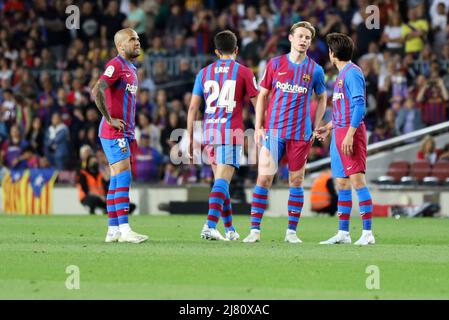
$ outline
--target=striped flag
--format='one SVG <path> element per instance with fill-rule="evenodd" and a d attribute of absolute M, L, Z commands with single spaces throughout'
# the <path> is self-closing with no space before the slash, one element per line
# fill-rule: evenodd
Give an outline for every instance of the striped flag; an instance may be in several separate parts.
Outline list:
<path fill-rule="evenodd" d="M 3 178 L 2 183 L 2 205 L 5 212 L 9 214 L 18 213 L 25 214 L 23 199 L 23 195 L 26 189 L 27 182 L 29 174 L 27 170 L 8 170 Z"/>
<path fill-rule="evenodd" d="M 25 212 L 29 214 L 51 214 L 53 210 L 53 188 L 57 175 L 54 169 L 29 169 L 29 179 L 26 191 L 24 195 L 26 210 Z"/>
<path fill-rule="evenodd" d="M 5 212 L 9 214 L 51 214 L 53 201 L 53 188 L 57 175 L 54 169 L 33 169 L 29 170 L 13 170 L 7 171 L 2 181 L 2 205 Z"/>

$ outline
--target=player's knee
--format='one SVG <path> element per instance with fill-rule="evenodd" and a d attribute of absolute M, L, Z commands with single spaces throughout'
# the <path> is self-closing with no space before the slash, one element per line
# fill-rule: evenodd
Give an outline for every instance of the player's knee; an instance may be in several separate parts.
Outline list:
<path fill-rule="evenodd" d="M 290 177 L 289 182 L 290 187 L 301 187 L 303 182 L 303 177 L 301 176 L 293 176 L 295 177 Z"/>
<path fill-rule="evenodd" d="M 356 174 L 358 175 L 351 176 L 351 182 L 352 186 L 356 189 L 364 188 L 366 186 L 366 182 L 364 176 L 365 175 L 360 174 Z"/>
<path fill-rule="evenodd" d="M 337 179 L 336 184 L 338 190 L 346 190 L 351 189 L 351 185 L 349 179 L 348 181 L 344 180 L 341 180 Z"/>
<path fill-rule="evenodd" d="M 364 181 L 357 181 L 353 182 L 353 185 L 354 189 L 357 189 L 355 190 L 359 189 L 364 188 L 366 185 Z"/>
<path fill-rule="evenodd" d="M 270 188 L 272 183 L 273 178 L 270 176 L 259 176 L 257 179 L 257 185 L 262 187 L 265 188 Z"/>

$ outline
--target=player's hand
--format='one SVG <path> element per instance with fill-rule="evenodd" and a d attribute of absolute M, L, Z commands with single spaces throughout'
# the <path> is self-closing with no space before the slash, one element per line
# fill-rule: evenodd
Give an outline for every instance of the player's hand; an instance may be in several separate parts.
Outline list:
<path fill-rule="evenodd" d="M 124 120 L 121 119 L 111 118 L 111 121 L 107 123 L 109 124 L 109 125 L 119 130 L 120 131 L 124 130 L 125 126 L 125 124 Z"/>
<path fill-rule="evenodd" d="M 353 136 L 347 134 L 344 139 L 342 143 L 341 149 L 343 154 L 346 156 L 350 156 L 353 152 Z"/>
<path fill-rule="evenodd" d="M 315 137 L 319 140 L 317 141 L 324 141 L 326 139 L 330 132 L 329 128 L 325 126 L 322 127 L 318 128 L 314 131 L 314 133 Z"/>
<path fill-rule="evenodd" d="M 265 131 L 263 127 L 259 128 L 256 128 L 254 134 L 254 140 L 256 144 L 260 147 L 262 147 L 263 144 L 262 141 L 265 141 L 267 138 L 265 134 Z"/>

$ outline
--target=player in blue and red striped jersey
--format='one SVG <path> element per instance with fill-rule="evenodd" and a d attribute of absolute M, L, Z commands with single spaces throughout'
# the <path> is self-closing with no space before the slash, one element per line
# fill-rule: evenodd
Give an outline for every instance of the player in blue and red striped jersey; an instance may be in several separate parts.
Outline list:
<path fill-rule="evenodd" d="M 229 190 L 229 184 L 235 170 L 239 168 L 240 159 L 244 139 L 242 110 L 246 95 L 255 106 L 258 90 L 254 75 L 251 70 L 235 61 L 238 52 L 237 39 L 233 32 L 226 30 L 217 34 L 214 39 L 215 52 L 219 59 L 215 62 L 205 67 L 197 74 L 190 103 L 187 122 L 188 135 L 193 142 L 193 127 L 197 112 L 204 97 L 206 103 L 203 127 L 203 140 L 214 174 L 214 183 L 209 198 L 209 210 L 207 220 L 201 233 L 201 238 L 212 240 L 238 240 L 239 236 L 232 223 L 232 211 Z M 216 226 L 221 215 L 226 229 L 225 238 L 221 235 Z"/>
<path fill-rule="evenodd" d="M 347 35 L 339 33 L 333 33 L 328 35 L 326 39 L 328 44 L 330 61 L 339 71 L 334 87 L 333 99 L 333 119 L 326 126 L 316 129 L 318 138 L 322 140 L 327 137 L 332 129 L 332 140 L 330 150 L 332 174 L 336 179 L 337 187 L 339 191 L 338 198 L 339 232 L 334 236 L 320 244 L 347 244 L 351 243 L 349 231 L 349 221 L 352 204 L 352 186 L 356 191 L 359 202 L 359 206 L 363 224 L 362 237 L 354 244 L 361 245 L 374 244 L 375 240 L 371 230 L 372 202 L 371 196 L 366 184 L 365 175 L 366 169 L 367 137 L 365 125 L 363 119 L 366 112 L 365 83 L 363 72 L 358 66 L 351 62 L 354 46 L 352 39 Z"/>
<path fill-rule="evenodd" d="M 294 24 L 290 29 L 289 40 L 291 44 L 290 53 L 273 58 L 268 62 L 263 79 L 260 84 L 261 88 L 256 107 L 255 141 L 261 148 L 259 160 L 257 184 L 254 189 L 251 210 L 251 231 L 243 242 L 256 242 L 260 240 L 260 224 L 267 206 L 268 190 L 271 186 L 280 160 L 285 153 L 288 161 L 290 192 L 288 202 L 288 223 L 285 240 L 290 243 L 301 243 L 296 232 L 303 205 L 304 193 L 302 186 L 306 161 L 313 139 L 312 120 L 315 128 L 319 127 L 325 110 L 327 99 L 323 68 L 306 55 L 315 34 L 315 29 L 309 22 L 303 21 Z M 313 91 L 317 97 L 318 103 L 315 119 L 311 119 L 310 103 Z M 267 103 L 268 108 L 264 126 L 263 120 Z"/>
<path fill-rule="evenodd" d="M 92 91 L 97 106 L 103 116 L 99 129 L 99 135 L 103 149 L 110 165 L 111 175 L 107 199 L 107 208 L 109 219 L 109 225 L 105 242 L 126 242 L 139 243 L 148 239 L 147 235 L 141 235 L 131 230 L 128 222 L 129 202 L 129 190 L 132 176 L 133 156 L 137 146 L 134 136 L 136 107 L 136 95 L 138 87 L 138 81 L 135 66 L 131 63 L 140 53 L 140 44 L 138 34 L 130 28 L 118 31 L 113 38 L 119 54 L 107 63 L 105 71 L 97 82 Z"/>

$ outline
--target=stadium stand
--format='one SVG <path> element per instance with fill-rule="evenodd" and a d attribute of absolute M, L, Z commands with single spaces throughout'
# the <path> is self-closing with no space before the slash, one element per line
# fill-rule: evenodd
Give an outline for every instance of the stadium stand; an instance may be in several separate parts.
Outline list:
<path fill-rule="evenodd" d="M 20 164 L 29 168 L 52 167 L 60 169 L 59 181 L 72 184 L 75 171 L 81 167 L 80 148 L 88 144 L 99 157 L 102 171 L 107 171 L 96 133 L 100 117 L 90 95 L 90 90 L 103 69 L 106 61 L 117 54 L 112 41 L 113 32 L 123 27 L 137 25 L 143 51 L 136 63 L 139 69 L 138 119 L 137 137 L 144 133 L 150 136 L 150 146 L 160 153 L 162 161 L 154 171 L 161 173 L 156 182 L 170 181 L 174 184 L 208 182 L 207 170 L 202 166 L 190 167 L 174 166 L 168 162 L 170 145 L 166 141 L 166 133 L 173 128 L 168 118 L 176 118 L 175 126 L 183 129 L 195 72 L 214 58 L 212 38 L 216 32 L 229 28 L 238 34 L 240 52 L 239 61 L 252 68 L 258 80 L 263 73 L 267 60 L 290 49 L 287 37 L 289 25 L 300 20 L 307 20 L 317 27 L 318 34 L 308 54 L 325 68 L 328 96 L 332 92 L 337 70 L 329 64 L 324 40 L 326 33 L 338 31 L 350 34 L 356 41 L 357 51 L 353 60 L 362 67 L 366 78 L 368 110 L 365 122 L 374 143 L 448 120 L 449 48 L 447 41 L 449 8 L 444 5 L 444 14 L 435 8 L 439 1 L 410 0 L 406 1 L 382 0 L 365 1 L 330 0 L 278 1 L 274 0 L 225 2 L 221 1 L 160 1 L 152 0 L 130 1 L 0 0 L 0 105 L 1 111 L 0 132 L 0 165 L 11 169 Z M 67 16 L 65 10 L 68 5 L 78 5 L 81 14 L 80 28 L 71 30 L 65 27 Z M 380 29 L 368 29 L 364 22 L 367 17 L 366 6 L 376 4 L 380 11 Z M 318 160 L 328 156 L 328 146 L 316 142 L 311 152 L 311 159 Z M 50 138 L 57 126 L 66 133 L 67 143 L 55 145 Z M 422 173 L 417 166 L 412 168 L 411 175 L 420 180 L 432 174 L 427 167 Z M 254 124 L 254 111 L 250 106 L 245 125 L 249 128 Z M 424 34 L 418 38 L 411 38 L 409 25 L 413 25 Z M 251 165 L 245 183 L 251 183 L 256 167 Z M 59 114 L 63 124 L 52 123 L 53 113 Z M 61 159 L 54 156 L 55 148 L 60 148 L 64 155 Z M 375 130 L 377 123 L 382 123 L 379 135 Z M 395 182 L 400 173 L 391 171 Z"/>

